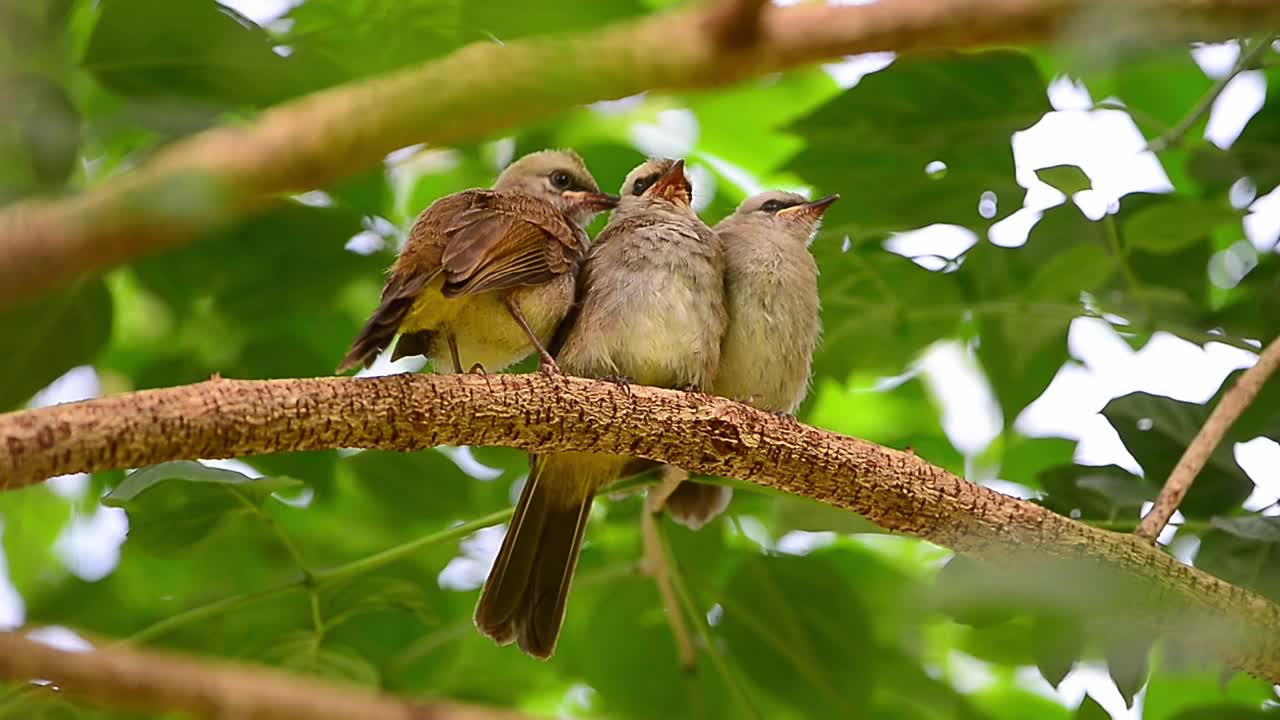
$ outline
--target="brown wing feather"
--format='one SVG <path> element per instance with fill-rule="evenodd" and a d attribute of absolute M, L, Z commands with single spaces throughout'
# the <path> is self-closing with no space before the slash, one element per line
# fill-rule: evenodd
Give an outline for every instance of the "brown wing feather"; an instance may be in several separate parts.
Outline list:
<path fill-rule="evenodd" d="M 337 368 L 338 374 L 360 366 L 368 367 L 391 342 L 427 284 L 441 271 L 441 255 L 447 239 L 442 231 L 452 220 L 478 204 L 482 204 L 493 191 L 469 190 L 440 198 L 420 214 L 410 230 L 408 239 L 389 274 L 382 292 L 380 303 L 354 340 L 349 351 Z"/>
<path fill-rule="evenodd" d="M 549 204 L 521 194 L 495 192 L 485 196 L 469 209 L 459 215 L 444 231 L 447 241 L 441 260 L 446 276 L 444 294 L 449 297 L 547 282 L 572 269 L 580 259 L 586 244 L 581 230 L 571 225 L 562 214 Z"/>

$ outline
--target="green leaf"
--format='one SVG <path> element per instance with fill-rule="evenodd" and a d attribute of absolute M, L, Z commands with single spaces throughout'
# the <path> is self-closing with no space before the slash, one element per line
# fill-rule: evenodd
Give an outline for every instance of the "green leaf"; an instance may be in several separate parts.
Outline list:
<path fill-rule="evenodd" d="M 1091 519 L 1113 519 L 1122 515 L 1129 515 L 1136 520 L 1138 511 L 1144 503 L 1155 499 L 1156 491 L 1151 484 L 1115 465 L 1099 466 L 1062 465 L 1045 470 L 1039 477 L 1040 485 L 1049 493 L 1043 504 L 1060 514 Z"/>
<path fill-rule="evenodd" d="M 1147 205 L 1126 218 L 1123 225 L 1124 237 L 1127 244 L 1157 254 L 1168 254 L 1180 251 L 1196 242 L 1205 242 L 1219 226 L 1229 223 L 1240 223 L 1241 213 L 1224 204 L 1172 195 L 1164 202 Z"/>
<path fill-rule="evenodd" d="M 953 275 L 929 272 L 907 259 L 881 250 L 842 250 L 838 239 L 823 235 L 813 245 L 822 273 L 819 279 L 824 329 L 813 362 L 815 376 L 829 376 L 842 383 L 854 370 L 868 370 L 896 374 L 933 342 L 956 333 L 967 310 Z"/>
<path fill-rule="evenodd" d="M 1036 176 L 1043 182 L 1053 187 L 1069 197 L 1083 190 L 1091 189 L 1092 185 L 1090 179 L 1081 168 L 1074 165 L 1065 164 L 1035 170 Z"/>
<path fill-rule="evenodd" d="M 859 84 L 796 123 L 791 129 L 808 143 L 790 165 L 790 169 L 824 191 L 842 192 L 843 199 L 827 213 L 827 230 L 857 237 L 944 223 L 982 229 L 1020 207 L 1023 190 L 1015 181 L 1010 135 L 1034 124 L 1049 110 L 1043 81 L 1033 62 L 1024 54 L 1008 51 L 898 58 L 889 68 L 864 78 Z M 995 193 L 999 210 L 991 219 L 980 216 L 978 206 L 984 192 Z M 930 177 L 924 168 L 935 160 L 947 164 L 945 177 Z"/>
<path fill-rule="evenodd" d="M 1143 393 L 1133 393 L 1109 402 L 1102 412 L 1119 434 L 1126 447 L 1143 468 L 1146 481 L 1156 487 L 1163 485 L 1187 446 L 1203 425 L 1209 413 L 1207 407 Z M 1223 514 L 1237 507 L 1253 491 L 1254 483 L 1236 462 L 1230 446 L 1219 444 L 1180 506 L 1181 511 L 1190 518 Z"/>
<path fill-rule="evenodd" d="M 994 576 L 992 568 L 987 564 L 964 555 L 955 555 L 940 570 L 935 578 L 933 599 L 939 609 L 960 623 L 977 628 L 985 628 L 1008 622 L 1018 611 L 1014 603 L 1005 598 L 985 591 Z"/>
<path fill-rule="evenodd" d="M 388 610 L 404 612 L 412 615 L 425 623 L 433 621 L 430 601 L 422 585 L 399 577 L 380 575 L 371 577 L 361 577 L 331 588 L 325 588 L 321 598 L 324 618 L 327 626 L 331 627 L 363 614 Z"/>
<path fill-rule="evenodd" d="M 266 658 L 286 670 L 327 679 L 350 682 L 360 686 L 377 687 L 380 683 L 380 674 L 376 667 L 352 648 L 325 643 L 313 632 L 299 631 L 287 635 L 267 652 Z"/>
<path fill-rule="evenodd" d="M 1127 706 L 1132 707 L 1135 696 L 1146 683 L 1149 672 L 1148 658 L 1151 646 L 1151 640 L 1141 636 L 1136 630 L 1130 629 L 1125 632 L 1105 633 L 1103 637 L 1104 652 L 1106 659 L 1109 673 L 1117 689 L 1125 699 Z"/>
<path fill-rule="evenodd" d="M 1257 515 L 1229 517 L 1216 516 L 1210 519 L 1213 527 L 1245 540 L 1253 540 L 1268 543 L 1275 543 L 1280 542 L 1280 517 L 1272 517 Z"/>
<path fill-rule="evenodd" d="M 1212 530 L 1203 534 L 1196 558 L 1197 567 L 1230 583 L 1253 590 L 1275 601 L 1280 601 L 1280 552 L 1276 552 L 1275 543 L 1268 539 L 1263 541 L 1245 534 L 1241 530 L 1260 535 L 1259 528 L 1233 524 L 1230 531 Z"/>
<path fill-rule="evenodd" d="M 110 338 L 113 305 L 104 285 L 99 278 L 23 301 L 0 313 L 0 337 L 12 340 L 11 346 L 0 354 L 0 375 L 5 379 L 0 385 L 0 410 L 14 408 L 25 402 L 38 391 L 74 367 L 92 362 Z"/>
<path fill-rule="evenodd" d="M 472 516 L 478 508 L 496 509 L 507 505 L 506 490 L 508 483 L 479 481 L 466 475 L 453 461 L 436 448 L 412 453 L 368 450 L 345 459 L 343 465 L 351 471 L 354 487 L 368 504 L 369 509 L 397 527 L 407 528 L 422 525 L 435 525 L 442 521 L 450 522 Z"/>
<path fill-rule="evenodd" d="M 1222 703 L 1214 705 L 1199 705 L 1185 709 L 1171 716 L 1170 720 L 1271 720 L 1275 718 L 1276 713 L 1237 703 Z"/>
<path fill-rule="evenodd" d="M 234 471 L 209 467 L 193 461 L 179 461 L 159 464 L 132 473 L 102 500 L 104 505 L 126 509 L 130 521 L 129 540 L 158 555 L 173 555 L 204 539 L 229 517 L 258 511 L 272 493 L 302 487 L 301 481 L 287 477 L 264 477 L 253 479 Z"/>
<path fill-rule="evenodd" d="M 1086 693 L 1083 700 L 1073 716 L 1074 720 L 1111 720 L 1111 715 L 1099 704 L 1090 696 Z"/>
<path fill-rule="evenodd" d="M 263 105 L 273 103 L 305 89 L 293 75 L 301 64 L 294 58 L 283 57 L 272 51 L 273 41 L 266 32 L 236 12 L 215 2 L 169 2 L 165 0 L 108 0 L 101 4 L 97 21 L 83 57 L 82 65 L 107 87 L 126 96 L 175 96 L 236 105 Z"/>
<path fill-rule="evenodd" d="M 0 76 L 0 96 L 7 100 L 0 109 L 0 204 L 39 191 L 47 191 L 61 187 L 75 168 L 81 137 L 82 118 L 75 105 L 58 83 L 40 73 L 31 72 Z"/>
<path fill-rule="evenodd" d="M 1039 614 L 1033 618 L 1031 635 L 1032 649 L 1035 656 L 1036 664 L 1042 676 L 1052 685 L 1057 687 L 1072 669 L 1076 661 L 1081 658 L 1086 642 L 1083 625 L 1075 619 L 1068 616 Z"/>
<path fill-rule="evenodd" d="M 848 717 L 864 706 L 875 681 L 874 651 L 868 614 L 856 594 L 821 555 L 799 557 L 752 557 L 743 562 L 731 577 L 723 595 L 715 599 L 723 606 L 723 617 L 715 628 L 737 665 L 751 682 L 777 700 L 809 717 Z"/>
<path fill-rule="evenodd" d="M 0 543 L 7 565 L 7 577 L 17 590 L 28 597 L 47 585 L 55 585 L 65 577 L 66 571 L 54 550 L 55 542 L 73 516 L 71 505 L 44 484 L 18 490 L 0 493 Z"/>

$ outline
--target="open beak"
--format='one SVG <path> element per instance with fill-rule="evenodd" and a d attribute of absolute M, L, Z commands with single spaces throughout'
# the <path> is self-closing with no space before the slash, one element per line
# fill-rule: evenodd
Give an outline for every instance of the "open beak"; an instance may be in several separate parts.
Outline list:
<path fill-rule="evenodd" d="M 568 204 L 578 206 L 597 211 L 607 210 L 616 207 L 619 201 L 619 196 L 606 193 L 589 191 L 567 191 L 560 194 Z"/>
<path fill-rule="evenodd" d="M 826 210 L 841 197 L 837 194 L 833 194 L 814 201 L 785 208 L 777 212 L 778 216 L 794 214 L 807 219 L 815 220 L 821 217 Z"/>
<path fill-rule="evenodd" d="M 659 197 L 676 204 L 687 206 L 691 205 L 691 187 L 684 173 L 684 160 L 680 159 L 675 161 L 672 165 L 646 193 L 652 196 Z"/>

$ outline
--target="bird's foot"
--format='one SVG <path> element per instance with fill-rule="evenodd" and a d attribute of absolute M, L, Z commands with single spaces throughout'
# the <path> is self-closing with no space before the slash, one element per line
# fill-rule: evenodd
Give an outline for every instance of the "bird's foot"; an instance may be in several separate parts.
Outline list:
<path fill-rule="evenodd" d="M 484 376 L 488 375 L 485 369 L 481 363 L 476 363 L 469 369 L 468 374 L 471 374 Z"/>

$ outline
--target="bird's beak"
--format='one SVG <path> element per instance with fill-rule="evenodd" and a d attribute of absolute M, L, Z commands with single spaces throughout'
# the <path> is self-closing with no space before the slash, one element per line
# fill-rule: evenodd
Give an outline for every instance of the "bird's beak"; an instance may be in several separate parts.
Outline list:
<path fill-rule="evenodd" d="M 560 194 L 567 204 L 581 207 L 596 211 L 601 211 L 615 208 L 619 201 L 619 196 L 602 192 L 588 191 L 566 191 Z"/>
<path fill-rule="evenodd" d="M 676 204 L 687 206 L 691 205 L 691 186 L 684 174 L 684 160 L 680 159 L 675 161 L 672 165 L 646 193 L 652 196 L 659 197 Z"/>
<path fill-rule="evenodd" d="M 837 194 L 833 194 L 814 201 L 797 205 L 782 209 L 775 214 L 778 216 L 782 216 L 794 214 L 802 218 L 813 220 L 820 218 L 826 210 L 841 197 Z"/>

